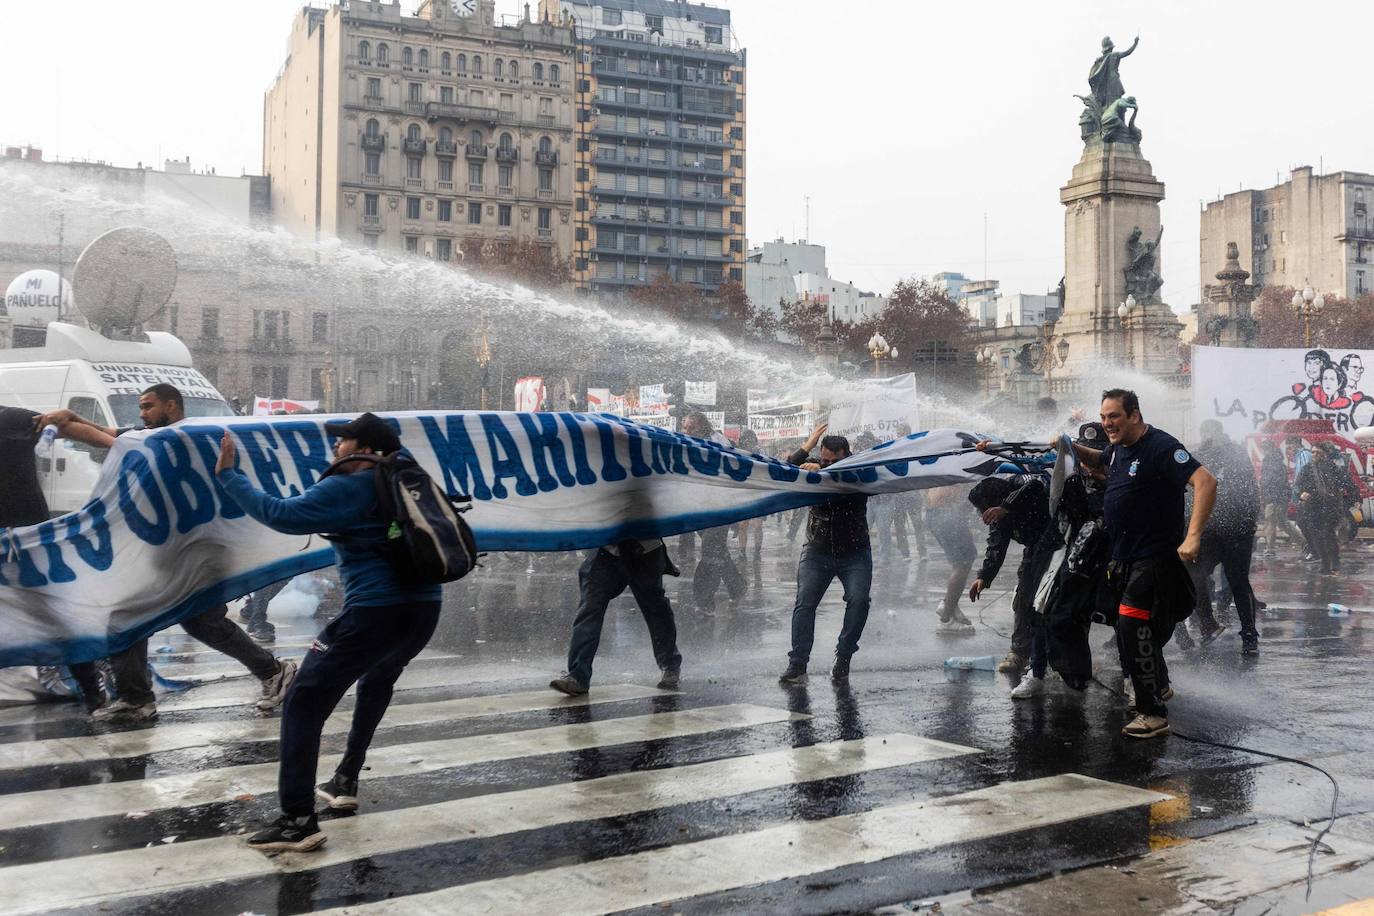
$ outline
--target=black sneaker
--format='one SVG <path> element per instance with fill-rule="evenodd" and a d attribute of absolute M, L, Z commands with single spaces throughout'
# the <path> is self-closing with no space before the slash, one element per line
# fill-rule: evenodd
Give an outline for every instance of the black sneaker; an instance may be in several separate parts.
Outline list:
<path fill-rule="evenodd" d="M 1242 655 L 1255 655 L 1259 654 L 1258 640 L 1257 636 L 1242 636 Z"/>
<path fill-rule="evenodd" d="M 678 689 L 680 678 L 680 670 L 676 668 L 666 668 L 661 670 L 661 677 L 656 687 L 663 690 L 674 690 Z"/>
<path fill-rule="evenodd" d="M 807 663 L 794 659 L 790 659 L 787 668 L 779 678 L 779 682 L 783 684 L 794 685 L 802 683 L 806 676 L 807 668 Z"/>
<path fill-rule="evenodd" d="M 588 687 L 570 675 L 563 675 L 551 681 L 549 686 L 570 696 L 581 696 L 588 694 Z"/>
<path fill-rule="evenodd" d="M 354 778 L 349 778 L 336 773 L 329 781 L 316 787 L 315 792 L 317 798 L 326 803 L 331 810 L 342 811 L 356 811 L 359 806 L 357 795 L 358 780 Z"/>
<path fill-rule="evenodd" d="M 842 655 L 837 653 L 834 658 L 831 670 L 830 675 L 833 680 L 848 680 L 850 673 L 850 656 Z"/>
<path fill-rule="evenodd" d="M 283 815 L 269 826 L 248 838 L 247 843 L 251 848 L 267 851 L 288 851 L 303 852 L 316 850 L 326 842 L 327 836 L 320 830 L 316 815 L 313 813 L 307 816 L 294 818 Z"/>

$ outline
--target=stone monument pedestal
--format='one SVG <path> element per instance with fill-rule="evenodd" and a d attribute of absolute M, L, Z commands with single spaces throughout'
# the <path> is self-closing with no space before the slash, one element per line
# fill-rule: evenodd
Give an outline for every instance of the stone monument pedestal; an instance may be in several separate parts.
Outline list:
<path fill-rule="evenodd" d="M 1062 316 L 1055 324 L 1055 335 L 1069 343 L 1063 372 L 1070 376 L 1097 375 L 1103 363 L 1125 364 L 1154 375 L 1173 375 L 1179 368 L 1178 339 L 1183 324 L 1156 295 L 1141 296 L 1124 320 L 1118 311 L 1127 298 L 1133 246 L 1156 242 L 1160 237 L 1159 203 L 1164 197 L 1164 184 L 1156 179 L 1137 142 L 1106 142 L 1095 136 L 1088 141 L 1068 183 L 1059 192 L 1065 208 L 1065 299 Z M 1157 247 L 1150 263 L 1157 264 Z"/>

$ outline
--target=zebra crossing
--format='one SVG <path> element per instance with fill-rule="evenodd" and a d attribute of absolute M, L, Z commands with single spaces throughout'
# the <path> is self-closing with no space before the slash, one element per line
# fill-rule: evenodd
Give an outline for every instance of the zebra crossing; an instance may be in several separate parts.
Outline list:
<path fill-rule="evenodd" d="M 987 750 L 900 731 L 819 737 L 811 714 L 788 709 L 786 702 L 745 703 L 630 684 L 599 685 L 586 697 L 568 698 L 528 681 L 485 692 L 452 663 L 408 671 L 375 740 L 362 783 L 359 815 L 321 819 L 329 840 L 320 853 L 267 856 L 245 847 L 240 834 L 274 812 L 276 720 L 219 718 L 220 710 L 185 708 L 175 721 L 117 732 L 46 737 L 0 727 L 0 913 L 113 912 L 603 913 L 703 900 L 704 912 L 722 909 L 712 896 L 952 849 L 1091 818 L 1116 816 L 1143 824 L 1147 807 L 1170 796 L 1074 773 L 998 782 L 976 764 Z M 319 773 L 329 773 L 348 721 L 346 709 L 330 719 Z M 434 699 L 429 691 L 445 678 L 465 695 Z"/>

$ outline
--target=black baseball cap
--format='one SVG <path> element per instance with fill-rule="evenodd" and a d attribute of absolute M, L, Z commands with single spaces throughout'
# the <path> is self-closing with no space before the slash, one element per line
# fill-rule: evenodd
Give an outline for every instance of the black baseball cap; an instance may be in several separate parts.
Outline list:
<path fill-rule="evenodd" d="M 1092 421 L 1082 424 L 1079 428 L 1076 441 L 1079 444 L 1094 448 L 1104 448 L 1108 441 L 1104 428 L 1100 422 Z"/>
<path fill-rule="evenodd" d="M 370 448 L 385 455 L 400 450 L 402 446 L 398 435 L 386 421 L 370 412 L 366 412 L 354 420 L 342 422 L 327 422 L 324 427 L 326 432 L 340 438 L 355 439 L 361 447 Z"/>

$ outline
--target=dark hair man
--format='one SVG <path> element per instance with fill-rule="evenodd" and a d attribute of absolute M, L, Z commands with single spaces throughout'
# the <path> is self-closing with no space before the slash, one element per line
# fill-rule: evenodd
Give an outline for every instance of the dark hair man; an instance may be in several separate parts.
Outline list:
<path fill-rule="evenodd" d="M 49 510 L 40 482 L 35 447 L 46 424 L 42 415 L 24 408 L 0 406 L 0 484 L 0 529 L 36 525 L 48 520 Z M 88 710 L 99 708 L 104 700 L 104 691 L 93 661 L 67 665 L 82 692 L 83 699 Z M 112 437 L 87 424 L 69 424 L 65 430 L 59 429 L 59 435 L 94 447 L 107 448 L 113 441 Z"/>
<path fill-rule="evenodd" d="M 1173 696 L 1162 651 L 1177 624 L 1191 613 L 1195 596 L 1187 566 L 1198 559 L 1202 536 L 1216 499 L 1217 480 L 1171 435 L 1144 423 L 1136 393 L 1123 389 L 1109 389 L 1102 394 L 1101 421 L 1110 444 L 1101 451 L 1076 443 L 1075 450 L 1087 464 L 1105 466 L 1108 476 L 1104 499 L 1104 520 L 1113 545 L 1109 579 L 1120 595 L 1116 631 L 1122 668 L 1131 681 L 1138 715 L 1122 729 L 1123 736 L 1145 739 L 1169 734 L 1166 701 Z M 1184 488 L 1194 488 L 1193 512 L 1185 527 Z"/>
<path fill-rule="evenodd" d="M 780 677 L 781 684 L 799 684 L 804 679 L 814 641 L 816 609 L 833 579 L 839 578 L 844 591 L 845 611 L 830 677 L 841 681 L 849 678 L 851 657 L 856 652 L 868 616 L 872 575 L 872 557 L 867 517 L 867 495 L 835 496 L 810 508 L 807 524 L 807 538 L 798 563 L 796 597 L 792 614 L 791 647 L 788 666 Z M 820 424 L 788 461 L 808 472 L 824 468 L 851 455 L 848 440 L 842 436 L 824 436 L 828 424 Z M 819 462 L 807 462 L 810 453 L 819 444 Z"/>
<path fill-rule="evenodd" d="M 1219 563 L 1231 591 L 1241 626 L 1243 654 L 1257 654 L 1258 646 L 1254 602 L 1249 573 L 1260 509 L 1259 491 L 1252 464 L 1245 450 L 1226 436 L 1219 420 L 1206 420 L 1200 426 L 1201 441 L 1195 455 L 1216 477 L 1218 486 L 1215 506 L 1204 530 L 1198 559 L 1190 568 L 1197 597 L 1195 605 L 1201 627 L 1200 635 L 1203 645 L 1210 644 L 1225 628 L 1215 620 L 1208 579 Z"/>
<path fill-rule="evenodd" d="M 262 711 L 269 711 L 281 703 L 296 672 L 296 662 L 289 660 L 278 660 L 227 617 L 228 606 L 221 604 L 181 622 L 182 629 L 194 638 L 240 662 L 261 682 L 261 694 L 255 705 Z M 109 659 L 120 698 L 93 713 L 95 719 L 118 721 L 149 721 L 157 717 L 158 711 L 147 659 L 147 637 Z M 143 390 L 139 400 L 140 418 L 148 429 L 168 427 L 184 419 L 184 401 L 179 390 L 170 384 L 158 384 Z M 68 430 L 75 424 L 93 425 L 69 411 L 61 410 L 46 415 L 41 422 L 57 422 L 60 429 Z M 112 436 L 122 435 L 129 429 L 97 428 Z"/>
<path fill-rule="evenodd" d="M 357 809 L 357 782 L 370 741 L 390 702 L 396 680 L 432 637 L 441 608 L 441 586 L 406 582 L 394 563 L 377 548 L 385 542 L 391 520 L 381 517 L 375 483 L 375 463 L 357 456 L 387 456 L 402 449 L 400 439 L 389 424 L 369 412 L 352 421 L 325 423 L 325 430 L 338 438 L 332 472 L 295 498 L 275 498 L 253 487 L 236 465 L 236 446 L 227 431 L 223 438 L 215 475 L 223 488 L 251 517 L 274 530 L 289 534 L 331 534 L 345 596 L 343 611 L 315 638 L 283 703 L 278 794 L 283 816 L 248 839 L 248 845 L 265 850 L 310 851 L 325 843 L 315 812 L 316 795 L 337 811 Z M 322 727 L 344 694 L 356 681 L 358 686 L 346 751 L 330 781 L 314 788 Z"/>
<path fill-rule="evenodd" d="M 989 528 L 985 558 L 977 577 L 968 590 L 970 600 L 976 602 L 982 592 L 991 585 L 1002 565 L 1012 541 L 1022 544 L 1024 549 L 1017 573 L 1017 584 L 1012 604 L 1014 619 L 1010 650 L 996 668 L 1003 672 L 1020 672 L 1030 659 L 1035 618 L 1034 600 L 1040 581 L 1049 567 L 1056 545 L 1044 541 L 1043 536 L 1050 523 L 1047 486 L 1038 476 L 1019 475 L 1010 481 L 1002 478 L 990 477 L 975 485 L 968 495 L 969 502 L 980 512 L 982 521 Z"/>
<path fill-rule="evenodd" d="M 700 557 L 693 574 L 692 588 L 694 602 L 699 612 L 708 616 L 714 614 L 716 593 L 723 580 L 732 605 L 744 597 L 747 591 L 748 583 L 738 568 L 729 550 L 728 542 L 731 526 L 719 526 L 695 532 L 701 539 Z M 728 439 L 716 433 L 709 419 L 703 412 L 693 411 L 684 418 L 682 429 L 684 434 L 716 442 L 729 448 Z"/>

